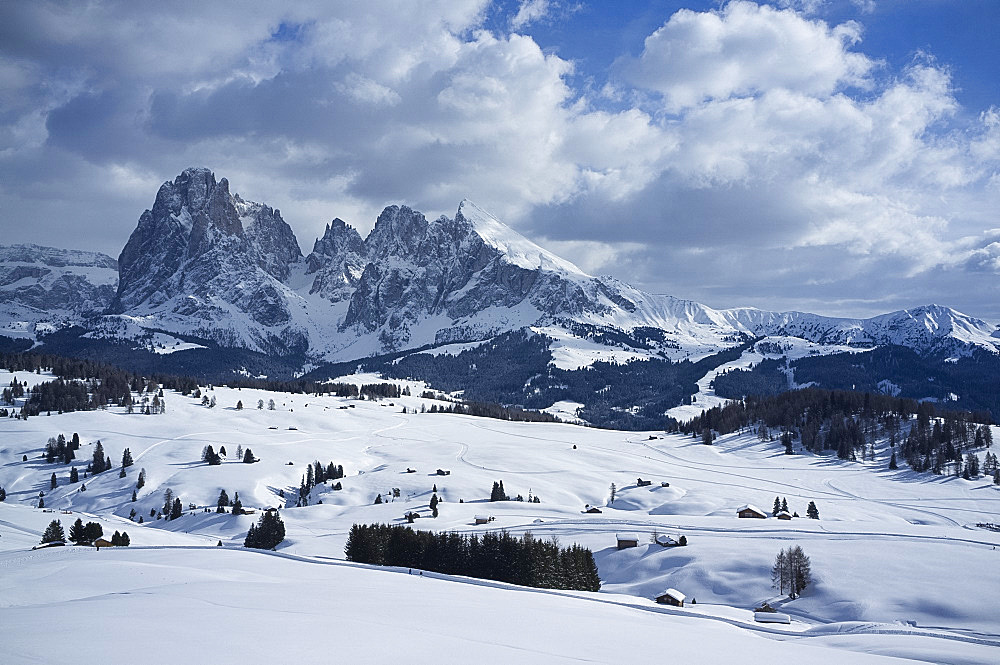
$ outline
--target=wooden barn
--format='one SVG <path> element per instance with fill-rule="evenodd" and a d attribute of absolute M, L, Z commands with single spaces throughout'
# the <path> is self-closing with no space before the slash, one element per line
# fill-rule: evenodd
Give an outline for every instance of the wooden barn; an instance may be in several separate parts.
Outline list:
<path fill-rule="evenodd" d="M 94 546 L 98 549 L 105 547 L 113 547 L 113 545 L 110 541 L 100 538 L 94 542 Z"/>
<path fill-rule="evenodd" d="M 661 534 L 656 537 L 656 543 L 664 547 L 672 547 L 680 545 L 679 536 L 675 535 L 671 535 Z"/>
<path fill-rule="evenodd" d="M 655 598 L 657 603 L 679 607 L 684 607 L 684 602 L 686 598 L 685 594 L 673 588 L 669 588 Z"/>
<path fill-rule="evenodd" d="M 638 547 L 639 540 L 638 536 L 631 534 L 616 534 L 617 548 L 619 550 Z"/>
<path fill-rule="evenodd" d="M 600 509 L 594 506 L 593 506 L 586 508 L 585 512 L 589 514 L 601 514 L 602 512 Z"/>
<path fill-rule="evenodd" d="M 491 521 L 491 517 L 487 515 L 475 515 L 475 524 L 479 525 L 483 524 L 487 524 Z"/>
<path fill-rule="evenodd" d="M 738 518 L 753 518 L 766 519 L 766 513 L 765 513 L 757 507 L 750 504 L 744 504 L 737 509 Z"/>
<path fill-rule="evenodd" d="M 780 511 L 774 516 L 778 519 L 783 520 L 790 520 L 794 517 L 787 511 Z"/>

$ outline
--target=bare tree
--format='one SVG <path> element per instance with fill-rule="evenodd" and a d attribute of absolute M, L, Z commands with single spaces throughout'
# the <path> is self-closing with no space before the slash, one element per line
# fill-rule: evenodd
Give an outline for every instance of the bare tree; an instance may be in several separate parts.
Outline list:
<path fill-rule="evenodd" d="M 801 593 L 811 582 L 811 566 L 809 558 L 800 547 L 796 545 L 779 551 L 772 569 L 772 585 L 782 593 L 787 590 L 790 598 L 796 599 Z"/>

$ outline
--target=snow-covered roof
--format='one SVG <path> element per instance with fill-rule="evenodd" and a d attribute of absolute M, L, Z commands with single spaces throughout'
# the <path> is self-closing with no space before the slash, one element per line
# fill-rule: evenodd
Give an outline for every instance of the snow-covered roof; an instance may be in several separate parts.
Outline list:
<path fill-rule="evenodd" d="M 638 536 L 634 534 L 616 534 L 616 539 L 619 541 L 634 541 L 638 542 L 639 540 Z"/>
<path fill-rule="evenodd" d="M 489 520 L 491 516 L 479 514 L 474 516 L 476 520 Z"/>
<path fill-rule="evenodd" d="M 656 538 L 657 543 L 663 544 L 667 544 L 679 542 L 677 536 L 664 534 L 660 535 Z"/>
<path fill-rule="evenodd" d="M 680 601 L 684 601 L 686 598 L 685 594 L 673 588 L 667 588 L 664 592 L 660 594 L 660 597 L 665 596 L 669 596 L 674 599 Z"/>
<path fill-rule="evenodd" d="M 789 511 L 785 510 L 782 510 L 775 514 L 775 517 L 779 517 L 786 516 L 790 518 L 792 515 Z"/>
<path fill-rule="evenodd" d="M 791 619 L 789 615 L 783 613 L 771 612 L 754 612 L 754 620 L 758 622 L 767 623 L 776 623 L 789 624 L 791 623 Z"/>
<path fill-rule="evenodd" d="M 746 510 L 750 510 L 756 512 L 760 514 L 765 515 L 766 513 L 757 507 L 751 504 L 744 504 L 737 508 L 737 512 L 742 512 Z"/>

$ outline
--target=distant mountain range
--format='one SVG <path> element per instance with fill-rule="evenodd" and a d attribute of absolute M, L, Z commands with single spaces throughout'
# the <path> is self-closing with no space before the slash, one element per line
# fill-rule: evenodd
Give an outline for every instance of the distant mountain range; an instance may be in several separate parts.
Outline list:
<path fill-rule="evenodd" d="M 531 242 L 468 200 L 461 202 L 454 218 L 429 219 L 405 206 L 387 206 L 366 238 L 340 219 L 334 219 L 306 256 L 280 211 L 230 192 L 228 181 L 203 168 L 192 168 L 160 186 L 151 209 L 144 211 L 117 261 L 101 254 L 23 245 L 0 247 L 0 335 L 58 349 L 72 329 L 74 339 L 114 345 L 120 355 L 125 348 L 172 355 L 195 352 L 200 347 L 290 360 L 275 373 L 293 374 L 324 365 L 413 349 L 480 342 L 526 328 L 548 339 L 557 365 L 570 371 L 598 360 L 625 362 L 632 359 L 697 360 L 757 338 L 797 338 L 814 344 L 818 355 L 850 349 L 896 346 L 942 360 L 1000 353 L 1000 333 L 994 325 L 945 307 L 930 305 L 865 319 L 833 318 L 798 312 L 769 312 L 752 308 L 714 309 L 695 302 L 645 293 L 613 278 L 589 276 L 578 267 Z M 259 373 L 256 368 L 238 367 L 245 373 Z"/>

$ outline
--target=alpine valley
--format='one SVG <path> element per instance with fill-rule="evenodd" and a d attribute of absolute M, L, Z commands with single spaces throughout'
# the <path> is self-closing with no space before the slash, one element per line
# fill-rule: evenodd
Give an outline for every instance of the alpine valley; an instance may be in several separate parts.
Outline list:
<path fill-rule="evenodd" d="M 675 407 L 702 407 L 747 394 L 772 394 L 803 385 L 862 390 L 951 403 L 956 407 L 1000 414 L 996 377 L 1000 375 L 1000 329 L 988 323 L 943 306 L 929 305 L 864 319 L 834 318 L 799 312 L 770 312 L 752 308 L 718 309 L 668 296 L 645 293 L 611 277 L 595 277 L 528 240 L 466 199 L 453 216 L 432 220 L 402 204 L 386 207 L 365 239 L 344 220 L 334 218 L 306 256 L 279 210 L 230 192 L 230 183 L 204 168 L 191 168 L 161 186 L 116 260 L 101 254 L 26 245 L 0 246 L 0 350 L 32 350 L 105 361 L 139 371 L 165 371 L 218 381 L 243 378 L 324 379 L 361 369 L 392 377 L 418 379 L 468 399 L 550 410 L 598 425 L 634 429 L 664 426 Z"/>

